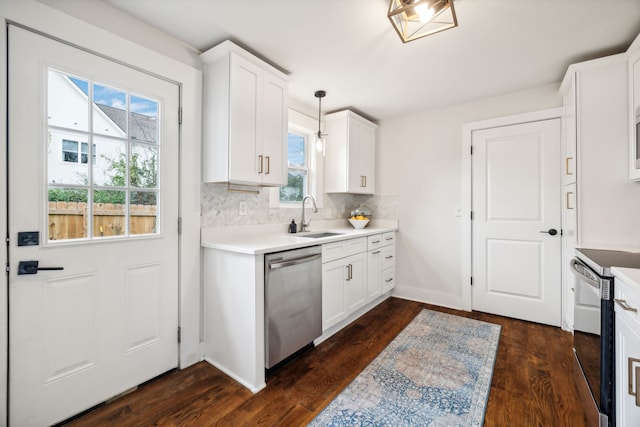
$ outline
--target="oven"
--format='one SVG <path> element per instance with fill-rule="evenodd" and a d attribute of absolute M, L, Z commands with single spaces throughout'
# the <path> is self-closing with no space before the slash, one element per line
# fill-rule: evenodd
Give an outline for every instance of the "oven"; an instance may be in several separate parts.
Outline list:
<path fill-rule="evenodd" d="M 640 253 L 620 251 L 581 248 L 576 250 L 575 256 L 570 263 L 575 276 L 574 323 L 574 352 L 583 377 L 599 415 L 599 427 L 615 427 L 615 363 L 614 284 L 611 270 L 612 266 L 635 268 L 640 268 Z"/>

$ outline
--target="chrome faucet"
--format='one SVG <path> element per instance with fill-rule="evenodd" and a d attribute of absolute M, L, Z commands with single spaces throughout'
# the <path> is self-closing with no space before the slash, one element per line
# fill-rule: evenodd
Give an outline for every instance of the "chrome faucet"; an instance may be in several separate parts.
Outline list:
<path fill-rule="evenodd" d="M 306 228 L 309 227 L 311 219 L 305 222 L 305 203 L 307 199 L 311 199 L 311 200 L 313 204 L 313 212 L 317 214 L 318 211 L 314 197 L 310 195 L 306 195 L 303 197 L 302 204 L 302 213 L 301 217 L 300 230 L 298 231 L 302 232 L 306 231 Z"/>

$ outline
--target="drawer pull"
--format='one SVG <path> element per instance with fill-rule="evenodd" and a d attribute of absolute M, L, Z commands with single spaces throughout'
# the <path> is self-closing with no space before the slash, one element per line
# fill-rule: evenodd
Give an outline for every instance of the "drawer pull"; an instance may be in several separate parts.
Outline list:
<path fill-rule="evenodd" d="M 623 310 L 632 312 L 637 313 L 638 310 L 637 309 L 632 307 L 627 304 L 626 300 L 622 299 L 614 299 L 614 300 Z"/>
<path fill-rule="evenodd" d="M 377 250 L 378 251 L 373 251 L 372 254 L 375 255 L 379 254 L 381 251 Z"/>
<path fill-rule="evenodd" d="M 395 239 L 392 237 L 387 237 L 385 240 L 390 241 Z"/>
<path fill-rule="evenodd" d="M 394 257 L 391 255 L 384 257 L 387 259 L 391 259 Z"/>
<path fill-rule="evenodd" d="M 635 402 L 636 406 L 640 406 L 640 393 L 637 392 L 637 386 L 640 379 L 640 359 L 628 357 L 628 394 L 635 397 Z M 636 390 L 634 390 L 634 383 L 636 386 Z M 633 380 L 635 376 L 635 381 Z"/>
<path fill-rule="evenodd" d="M 371 242 L 373 244 L 377 244 L 381 242 L 380 240 L 376 240 Z"/>
<path fill-rule="evenodd" d="M 394 281 L 393 280 L 393 278 L 389 278 L 384 281 L 387 283 Z"/>

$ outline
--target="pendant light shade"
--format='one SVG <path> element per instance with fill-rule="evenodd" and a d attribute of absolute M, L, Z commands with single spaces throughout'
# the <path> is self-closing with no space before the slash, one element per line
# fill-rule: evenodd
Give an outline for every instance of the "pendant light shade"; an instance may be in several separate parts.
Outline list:
<path fill-rule="evenodd" d="M 316 141 L 315 146 L 317 152 L 322 152 L 324 156 L 325 148 L 325 137 L 328 135 L 321 133 L 321 102 L 322 98 L 326 96 L 326 92 L 322 90 L 319 90 L 314 93 L 314 97 L 318 98 L 319 105 L 318 110 L 318 130 L 316 134 Z"/>
<path fill-rule="evenodd" d="M 390 0 L 388 13 L 388 17 L 397 33 L 404 43 L 457 26 L 457 20 L 453 4 L 453 0 Z"/>

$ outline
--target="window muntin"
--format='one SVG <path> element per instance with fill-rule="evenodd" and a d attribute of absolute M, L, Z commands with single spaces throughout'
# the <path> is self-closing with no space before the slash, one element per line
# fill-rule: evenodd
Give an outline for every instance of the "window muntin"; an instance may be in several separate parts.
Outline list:
<path fill-rule="evenodd" d="M 132 93 L 126 90 L 53 70 L 48 71 L 48 200 L 47 209 L 49 222 L 48 241 L 52 241 L 152 235 L 160 233 L 158 203 L 160 199 L 159 166 L 161 151 L 159 132 L 160 109 L 158 101 Z"/>

